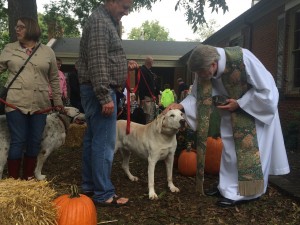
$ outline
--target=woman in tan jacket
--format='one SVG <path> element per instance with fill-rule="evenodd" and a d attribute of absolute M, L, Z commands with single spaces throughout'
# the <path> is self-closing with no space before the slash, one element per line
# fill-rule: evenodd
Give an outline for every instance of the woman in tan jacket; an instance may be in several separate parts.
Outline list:
<path fill-rule="evenodd" d="M 34 172 L 37 156 L 39 152 L 44 128 L 46 123 L 46 113 L 34 113 L 50 107 L 50 102 L 48 92 L 49 85 L 52 87 L 54 104 L 58 110 L 63 108 L 62 103 L 55 55 L 52 49 L 45 45 L 41 44 L 36 51 L 20 74 L 8 90 L 6 101 L 17 108 L 16 109 L 5 106 L 6 116 L 11 138 L 8 159 L 8 176 L 17 179 L 20 177 L 20 169 L 22 157 L 24 159 L 23 164 L 23 179 L 29 179 L 34 177 Z M 0 74 L 5 71 L 9 72 L 7 84 L 11 81 L 22 66 L 32 51 L 38 44 L 41 33 L 38 23 L 33 18 L 23 17 L 18 19 L 15 28 L 18 41 L 6 45 L 0 56 Z"/>

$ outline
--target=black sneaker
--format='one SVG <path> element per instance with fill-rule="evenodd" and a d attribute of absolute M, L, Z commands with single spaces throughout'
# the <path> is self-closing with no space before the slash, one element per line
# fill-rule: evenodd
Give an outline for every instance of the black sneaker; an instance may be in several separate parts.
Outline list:
<path fill-rule="evenodd" d="M 217 187 L 213 187 L 215 188 L 212 188 L 208 190 L 204 191 L 205 195 L 210 196 L 217 196 L 215 197 L 221 196 L 221 195 L 218 188 Z"/>

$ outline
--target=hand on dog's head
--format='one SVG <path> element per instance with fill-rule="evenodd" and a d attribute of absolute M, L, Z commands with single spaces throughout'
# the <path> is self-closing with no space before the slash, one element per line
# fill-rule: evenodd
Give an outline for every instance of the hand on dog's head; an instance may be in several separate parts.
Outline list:
<path fill-rule="evenodd" d="M 183 121 L 185 121 L 183 117 L 183 113 L 178 109 L 174 109 L 167 111 L 164 115 L 164 113 L 159 114 L 157 118 L 157 122 L 156 127 L 158 132 L 161 133 L 163 132 L 167 134 L 173 134 L 174 132 L 177 133 L 180 128 L 181 126 L 182 128 Z"/>

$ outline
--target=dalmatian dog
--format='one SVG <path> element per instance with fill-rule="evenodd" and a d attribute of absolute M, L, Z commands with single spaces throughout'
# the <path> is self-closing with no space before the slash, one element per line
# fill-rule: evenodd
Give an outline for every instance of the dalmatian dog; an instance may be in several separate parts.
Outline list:
<path fill-rule="evenodd" d="M 65 112 L 54 112 L 47 115 L 46 123 L 43 134 L 43 138 L 41 144 L 41 149 L 39 154 L 37 158 L 37 164 L 35 170 L 35 178 L 39 180 L 43 180 L 47 177 L 41 173 L 44 164 L 49 155 L 56 149 L 57 149 L 65 143 L 66 133 L 70 124 L 75 120 L 84 121 L 84 114 L 80 113 L 78 109 L 73 107 L 65 107 Z M 0 135 L 0 179 L 2 179 L 3 173 L 4 168 L 7 161 L 10 140 L 10 136 L 7 124 L 5 115 L 0 115 L 0 128 L 1 126 Z"/>

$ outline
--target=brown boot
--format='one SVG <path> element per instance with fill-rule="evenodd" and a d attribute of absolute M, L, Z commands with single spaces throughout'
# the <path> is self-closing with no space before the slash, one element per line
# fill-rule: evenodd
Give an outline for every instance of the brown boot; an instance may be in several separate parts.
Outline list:
<path fill-rule="evenodd" d="M 30 180 L 34 178 L 35 177 L 34 172 L 36 166 L 37 158 L 38 157 L 32 157 L 24 156 L 23 163 L 23 179 L 26 180 Z"/>
<path fill-rule="evenodd" d="M 20 178 L 20 175 L 21 159 L 11 160 L 8 159 L 7 161 L 8 173 L 8 177 L 16 179 Z"/>

